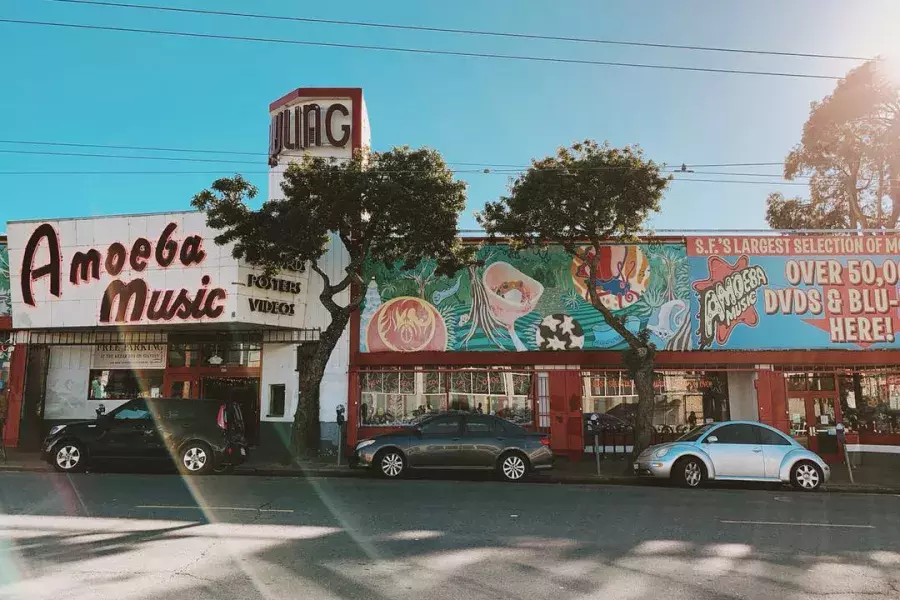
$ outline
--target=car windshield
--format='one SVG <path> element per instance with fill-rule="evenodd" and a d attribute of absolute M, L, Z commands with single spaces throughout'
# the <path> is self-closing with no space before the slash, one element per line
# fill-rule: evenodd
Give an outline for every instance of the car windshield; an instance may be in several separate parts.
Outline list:
<path fill-rule="evenodd" d="M 707 424 L 702 426 L 701 426 L 694 429 L 677 439 L 676 441 L 683 442 L 691 442 L 699 440 L 701 436 L 712 428 L 716 424 Z"/>

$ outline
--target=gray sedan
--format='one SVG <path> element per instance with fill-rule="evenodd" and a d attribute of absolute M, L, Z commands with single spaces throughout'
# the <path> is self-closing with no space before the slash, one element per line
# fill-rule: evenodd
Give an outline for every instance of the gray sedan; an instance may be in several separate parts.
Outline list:
<path fill-rule="evenodd" d="M 757 422 L 731 421 L 704 425 L 694 430 L 674 442 L 652 446 L 640 454 L 633 466 L 634 472 L 639 475 L 670 479 L 688 487 L 697 487 L 707 480 L 733 480 L 789 483 L 800 490 L 814 491 L 830 479 L 830 468 L 821 458 L 778 430 Z"/>
<path fill-rule="evenodd" d="M 549 437 L 545 434 L 531 433 L 500 417 L 477 414 L 451 413 L 428 417 L 412 427 L 357 442 L 353 459 L 358 466 L 372 468 L 384 477 L 395 478 L 405 473 L 407 469 L 450 469 L 495 470 L 504 478 L 511 481 L 521 480 L 531 471 L 552 468 L 553 455 L 549 447 Z"/>

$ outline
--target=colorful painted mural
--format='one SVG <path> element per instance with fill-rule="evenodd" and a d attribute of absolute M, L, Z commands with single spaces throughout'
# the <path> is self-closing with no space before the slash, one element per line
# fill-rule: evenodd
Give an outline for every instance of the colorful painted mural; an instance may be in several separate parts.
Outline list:
<path fill-rule="evenodd" d="M 687 238 L 692 291 L 691 318 L 694 322 L 694 347 L 700 349 L 750 350 L 819 348 L 852 350 L 900 347 L 900 274 L 900 236 L 888 234 L 864 236 L 729 236 Z"/>
<path fill-rule="evenodd" d="M 472 266 L 449 277 L 436 276 L 434 261 L 424 260 L 413 270 L 403 270 L 401 265 L 367 264 L 363 270 L 368 285 L 361 313 L 360 350 L 369 352 L 466 351 L 608 350 L 624 348 L 624 342 L 589 302 L 589 286 L 593 286 L 606 306 L 625 321 L 626 327 L 633 332 L 648 330 L 652 340 L 660 349 L 689 350 L 691 341 L 689 266 L 683 244 L 648 243 L 635 245 L 603 246 L 599 253 L 586 246 L 573 257 L 557 246 L 517 251 L 505 245 L 488 245 L 479 250 L 479 267 Z M 588 274 L 590 261 L 596 262 L 598 278 L 591 282 Z"/>

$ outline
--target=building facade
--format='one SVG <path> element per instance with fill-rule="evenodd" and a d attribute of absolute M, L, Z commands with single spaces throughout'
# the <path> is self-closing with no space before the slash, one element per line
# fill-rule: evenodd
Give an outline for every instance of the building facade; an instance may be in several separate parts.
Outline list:
<path fill-rule="evenodd" d="M 320 390 L 320 420 L 325 443 L 338 443 L 337 408 L 347 404 L 347 443 L 406 424 L 438 410 L 454 409 L 499 414 L 526 427 L 550 432 L 554 451 L 576 457 L 595 448 L 585 424 L 594 415 L 603 432 L 597 451 L 627 453 L 637 395 L 620 359 L 625 342 L 588 302 L 590 286 L 632 333 L 645 332 L 658 349 L 654 421 L 657 441 L 671 439 L 699 422 L 729 419 L 756 419 L 774 425 L 833 462 L 842 456 L 839 428 L 847 430 L 847 448 L 874 461 L 900 457 L 900 292 L 900 236 L 892 235 L 773 235 L 652 238 L 633 244 L 582 248 L 574 257 L 555 247 L 516 251 L 504 244 L 480 240 L 479 263 L 446 278 L 435 275 L 435 263 L 425 260 L 411 270 L 377 264 L 364 265 L 365 299 L 331 357 Z M 201 214 L 188 212 L 9 223 L 7 243 L 0 244 L 0 384 L 9 401 L 6 444 L 35 447 L 52 424 L 93 417 L 102 403 L 106 409 L 139 395 L 231 398 L 244 404 L 256 453 L 284 456 L 297 403 L 296 345 L 313 342 L 331 318 L 317 299 L 323 283 L 315 273 L 284 273 L 271 277 L 231 257 L 231 247 L 218 247 Z M 371 143 L 363 91 L 357 88 L 299 88 L 269 105 L 269 198 L 279 197 L 285 168 L 306 155 L 345 160 Z M 318 265 L 334 280 L 342 278 L 349 259 L 338 238 Z M 599 278 L 587 276 L 593 263 Z"/>
<path fill-rule="evenodd" d="M 898 296 L 898 236 L 785 236 L 775 234 L 755 237 L 725 236 L 649 239 L 639 244 L 581 248 L 575 257 L 555 247 L 516 251 L 502 244 L 487 244 L 478 251 L 481 264 L 448 277 L 435 277 L 433 263 L 425 260 L 412 271 L 367 264 L 365 304 L 355 321 L 351 371 L 352 440 L 407 423 L 439 408 L 498 413 L 525 426 L 550 432 L 554 450 L 576 456 L 593 449 L 593 436 L 587 434 L 586 421 L 596 413 L 604 432 L 600 450 L 624 452 L 631 446 L 630 427 L 638 397 L 620 359 L 625 342 L 590 304 L 587 287 L 592 284 L 604 303 L 634 333 L 645 331 L 659 350 L 654 419 L 657 440 L 671 439 L 697 423 L 730 419 L 755 419 L 774 425 L 834 462 L 842 458 L 838 426 L 845 427 L 849 451 L 864 452 L 873 460 L 896 456 L 900 439 L 900 357 Z M 589 263 L 595 262 L 600 278 L 590 282 Z"/>

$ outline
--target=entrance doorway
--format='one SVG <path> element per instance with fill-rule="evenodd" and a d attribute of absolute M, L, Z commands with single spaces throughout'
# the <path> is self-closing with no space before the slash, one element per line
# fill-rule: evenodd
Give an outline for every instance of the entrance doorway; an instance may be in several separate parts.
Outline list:
<path fill-rule="evenodd" d="M 205 398 L 226 401 L 233 401 L 239 405 L 244 418 L 245 428 L 245 435 L 250 446 L 257 446 L 259 439 L 259 379 L 247 377 L 203 377 L 201 383 L 201 398 Z"/>
<path fill-rule="evenodd" d="M 806 374 L 792 374 L 787 377 L 787 410 L 791 436 L 800 444 L 818 454 L 827 462 L 841 462 L 841 449 L 838 442 L 837 431 L 837 423 L 841 421 L 839 398 L 833 374 L 810 375 Z"/>

